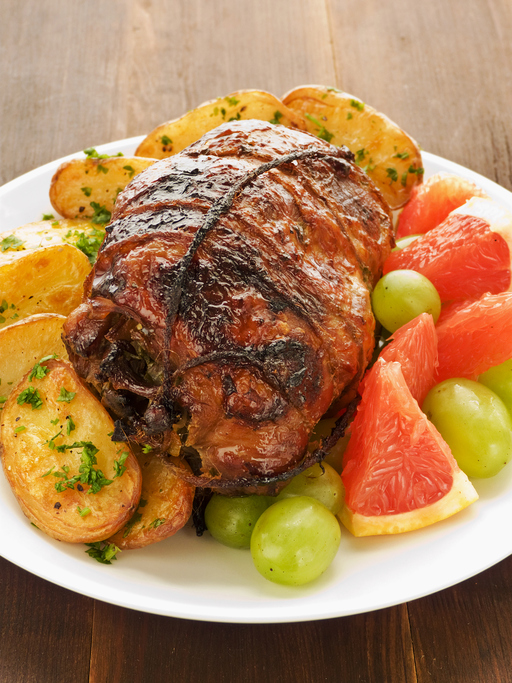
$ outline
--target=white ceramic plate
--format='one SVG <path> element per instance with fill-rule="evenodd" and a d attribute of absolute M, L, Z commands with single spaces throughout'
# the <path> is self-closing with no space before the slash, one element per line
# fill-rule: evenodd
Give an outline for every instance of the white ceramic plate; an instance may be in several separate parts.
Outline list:
<path fill-rule="evenodd" d="M 302 588 L 281 587 L 267 582 L 254 570 L 249 552 L 227 549 L 214 541 L 207 535 L 197 539 L 192 528 L 186 528 L 170 539 L 141 550 L 123 552 L 111 566 L 101 565 L 87 556 L 83 545 L 67 545 L 48 538 L 31 525 L 19 508 L 2 473 L 0 479 L 0 554 L 8 560 L 40 577 L 82 594 L 117 605 L 162 615 L 208 621 L 248 623 L 292 622 L 336 617 L 376 610 L 427 595 L 459 582 L 486 569 L 512 553 L 510 522 L 512 518 L 512 464 L 493 479 L 474 482 L 481 500 L 454 517 L 423 530 L 393 537 L 356 539 L 343 529 L 340 551 L 333 564 L 317 582 Z M 50 180 L 61 159 L 30 172 L 0 188 L 0 232 L 31 222 L 52 211 L 48 196 Z M 485 189 L 492 198 L 512 210 L 512 194 L 494 183 L 460 166 L 425 152 L 423 156 L 427 176 L 442 170 L 466 177 Z M 97 147 L 101 153 L 133 152 L 140 139 L 135 138 Z"/>

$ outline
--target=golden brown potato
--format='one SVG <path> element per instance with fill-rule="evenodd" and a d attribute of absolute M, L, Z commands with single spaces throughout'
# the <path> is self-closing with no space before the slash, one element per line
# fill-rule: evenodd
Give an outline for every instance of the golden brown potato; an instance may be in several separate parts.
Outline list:
<path fill-rule="evenodd" d="M 364 169 L 381 191 L 391 208 L 396 209 L 404 205 L 410 195 L 412 188 L 422 181 L 423 173 L 420 149 L 416 142 L 387 117 L 348 93 L 324 86 L 309 85 L 296 88 L 283 95 L 283 102 L 292 110 L 306 118 L 308 131 L 336 145 L 346 145 L 355 155 L 357 164 Z"/>
<path fill-rule="evenodd" d="M 66 318 L 62 315 L 46 313 L 30 316 L 0 330 L 0 407 L 4 404 L 12 390 L 41 358 L 54 354 L 61 359 L 67 360 L 68 356 L 66 349 L 61 339 L 62 327 Z"/>
<path fill-rule="evenodd" d="M 139 505 L 134 515 L 123 528 L 108 541 L 121 549 L 137 549 L 158 542 L 173 535 L 186 524 L 191 514 L 195 488 L 177 477 L 175 470 L 167 460 L 151 453 L 144 453 L 139 449 L 135 451 L 142 473 L 142 490 Z M 175 466 L 180 466 L 176 459 L 172 459 Z"/>
<path fill-rule="evenodd" d="M 28 374 L 10 395 L 2 413 L 1 435 L 3 467 L 8 481 L 24 513 L 41 530 L 56 539 L 76 543 L 89 543 L 104 540 L 121 528 L 132 515 L 139 502 L 142 477 L 137 460 L 125 445 L 113 443 L 108 435 L 115 429 L 112 420 L 104 408 L 81 382 L 70 364 L 65 361 L 51 360 L 38 366 L 39 372 L 30 379 Z"/>
<path fill-rule="evenodd" d="M 72 244 L 85 253 L 93 264 L 105 234 L 103 225 L 93 223 L 90 219 L 56 219 L 52 217 L 52 219 L 35 222 L 24 225 L 11 232 L 7 232 L 0 235 L 0 264 L 2 254 L 13 252 L 32 250 L 47 246 L 62 244 Z"/>
<path fill-rule="evenodd" d="M 161 159 L 176 154 L 200 138 L 207 132 L 227 121 L 241 119 L 257 119 L 300 129 L 306 131 L 306 123 L 301 115 L 289 109 L 277 98 L 268 92 L 255 90 L 242 90 L 234 92 L 227 96 L 206 102 L 179 118 L 160 125 L 149 134 L 140 144 L 135 153 L 137 156 L 150 157 Z"/>
<path fill-rule="evenodd" d="M 83 283 L 91 268 L 88 258 L 82 251 L 69 244 L 59 244 L 30 250 L 0 252 L 0 329 L 21 319 L 37 313 L 55 313 L 67 316 L 81 302 Z"/>
<path fill-rule="evenodd" d="M 117 196 L 128 184 L 132 178 L 150 165 L 154 163 L 154 159 L 145 159 L 140 157 L 120 157 L 76 159 L 62 164 L 57 170 L 52 179 L 50 189 L 50 200 L 55 210 L 65 218 L 91 217 L 96 222 L 104 224 L 108 222 Z"/>

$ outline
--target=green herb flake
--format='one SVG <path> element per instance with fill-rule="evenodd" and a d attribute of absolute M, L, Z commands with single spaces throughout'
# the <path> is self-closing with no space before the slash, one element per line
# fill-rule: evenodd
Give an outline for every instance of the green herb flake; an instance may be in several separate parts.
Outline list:
<path fill-rule="evenodd" d="M 368 153 L 364 148 L 360 148 L 362 149 L 357 150 L 355 154 L 355 160 L 356 164 L 359 164 L 363 162 L 365 157 Z"/>
<path fill-rule="evenodd" d="M 408 175 L 408 172 L 404 172 L 401 176 L 401 185 L 404 187 L 406 187 Z"/>
<path fill-rule="evenodd" d="M 7 401 L 8 397 L 6 396 L 0 396 L 0 405 L 2 405 Z"/>
<path fill-rule="evenodd" d="M 90 514 L 91 513 L 91 509 L 89 507 L 81 508 L 78 504 L 77 506 L 77 511 L 79 515 L 83 518 Z"/>
<path fill-rule="evenodd" d="M 346 119 L 349 120 L 353 119 L 353 113 L 349 111 L 348 113 L 347 111 L 347 114 Z"/>
<path fill-rule="evenodd" d="M 305 117 L 309 120 L 319 128 L 319 130 L 316 134 L 319 138 L 324 140 L 330 143 L 335 134 L 330 133 L 320 121 L 311 115 L 305 112 Z"/>
<path fill-rule="evenodd" d="M 232 97 L 228 96 L 224 98 L 228 103 L 231 106 L 236 106 L 239 102 L 240 101 L 233 96 Z"/>
<path fill-rule="evenodd" d="M 55 219 L 55 216 L 52 214 L 44 214 L 43 212 L 42 216 L 42 220 L 44 221 L 53 220 Z"/>
<path fill-rule="evenodd" d="M 53 425 L 57 425 L 59 421 L 59 417 L 55 418 L 54 420 L 50 420 L 50 423 Z"/>
<path fill-rule="evenodd" d="M 114 461 L 114 468 L 115 474 L 114 478 L 121 477 L 127 469 L 124 464 L 129 456 L 129 452 L 124 451 L 119 458 L 119 459 Z"/>
<path fill-rule="evenodd" d="M 91 202 L 90 205 L 94 210 L 94 214 L 90 221 L 96 224 L 101 224 L 103 225 L 111 221 L 111 212 L 106 209 L 106 206 L 102 206 L 96 202 Z"/>
<path fill-rule="evenodd" d="M 86 197 L 90 197 L 92 193 L 92 188 L 87 186 L 86 187 L 82 187 L 81 190 L 84 194 Z"/>
<path fill-rule="evenodd" d="M 131 165 L 127 165 L 122 168 L 127 171 L 130 179 L 134 176 L 135 172 L 135 170 Z"/>
<path fill-rule="evenodd" d="M 71 416 L 67 416 L 66 419 L 66 434 L 69 436 L 76 428 L 75 424 Z"/>
<path fill-rule="evenodd" d="M 0 313 L 2 313 L 6 311 L 9 307 L 9 306 L 8 302 L 4 299 L 3 299 L 0 304 Z"/>
<path fill-rule="evenodd" d="M 166 521 L 165 518 L 155 518 L 148 526 L 148 528 L 152 529 L 156 529 Z"/>
<path fill-rule="evenodd" d="M 43 478 L 50 475 L 53 471 L 55 468 L 55 466 L 52 466 L 47 472 L 42 475 L 41 474 L 41 478 Z"/>
<path fill-rule="evenodd" d="M 48 374 L 50 370 L 46 366 L 40 365 L 43 363 L 52 359 L 57 359 L 57 354 L 53 353 L 55 354 L 48 355 L 40 359 L 32 369 L 30 373 L 28 378 L 31 383 L 35 379 L 42 379 Z"/>
<path fill-rule="evenodd" d="M 164 135 L 161 137 L 161 141 L 164 146 L 167 146 L 172 145 L 172 139 L 166 135 Z"/>
<path fill-rule="evenodd" d="M 393 155 L 393 158 L 398 158 L 404 160 L 408 159 L 410 155 L 409 152 L 405 151 L 406 152 L 397 153 Z"/>
<path fill-rule="evenodd" d="M 220 110 L 223 120 L 224 119 L 226 115 L 226 111 L 225 108 L 222 107 Z"/>
<path fill-rule="evenodd" d="M 97 169 L 97 173 L 101 173 L 106 174 L 109 172 L 109 168 L 101 164 L 98 164 Z"/>
<path fill-rule="evenodd" d="M 22 432 L 26 430 L 26 426 L 22 425 L 20 425 L 16 427 L 14 431 L 15 434 Z"/>
<path fill-rule="evenodd" d="M 390 178 L 391 182 L 394 182 L 398 180 L 398 173 L 395 167 L 390 167 L 386 169 L 386 171 L 387 177 Z"/>
<path fill-rule="evenodd" d="M 58 399 L 57 397 L 57 402 L 63 402 L 70 403 L 74 398 L 76 394 L 76 392 L 71 392 L 67 391 L 64 387 L 61 387 L 60 393 Z"/>
<path fill-rule="evenodd" d="M 126 538 L 132 530 L 134 526 L 142 520 L 142 514 L 137 512 L 136 512 L 128 522 L 125 526 L 123 536 L 123 538 Z"/>
<path fill-rule="evenodd" d="M 280 124 L 280 121 L 283 117 L 283 113 L 277 110 L 274 113 L 274 117 L 269 122 L 272 124 L 276 125 Z"/>
<path fill-rule="evenodd" d="M 351 98 L 350 105 L 356 109 L 361 112 L 364 111 L 365 106 L 364 102 L 359 101 Z"/>
<path fill-rule="evenodd" d="M 106 541 L 102 541 L 98 542 L 84 544 L 90 548 L 85 551 L 90 557 L 103 564 L 111 565 L 112 561 L 117 559 L 117 553 L 121 551 L 115 544 L 109 543 Z"/>
<path fill-rule="evenodd" d="M 25 244 L 25 241 L 18 238 L 14 235 L 9 235 L 3 239 L 0 243 L 1 251 L 4 252 L 10 249 L 15 250 L 21 247 Z"/>
<path fill-rule="evenodd" d="M 95 158 L 100 159 L 104 159 L 109 158 L 109 154 L 102 154 L 100 155 L 96 150 L 96 149 L 91 147 L 84 150 L 83 151 L 87 158 L 90 159 Z"/>
<path fill-rule="evenodd" d="M 17 399 L 17 404 L 20 405 L 27 404 L 32 406 L 32 410 L 39 409 L 43 406 L 43 402 L 38 390 L 33 387 L 34 386 L 30 386 L 23 390 L 20 394 Z"/>
<path fill-rule="evenodd" d="M 152 451 L 152 446 L 148 445 L 150 444 L 144 444 L 142 448 L 143 453 L 147 454 L 148 453 Z"/>
<path fill-rule="evenodd" d="M 105 234 L 104 230 L 93 227 L 91 234 L 86 234 L 86 232 L 72 231 L 68 232 L 65 237 L 88 257 L 88 258 L 92 266 L 95 263 L 98 252 L 102 244 Z"/>

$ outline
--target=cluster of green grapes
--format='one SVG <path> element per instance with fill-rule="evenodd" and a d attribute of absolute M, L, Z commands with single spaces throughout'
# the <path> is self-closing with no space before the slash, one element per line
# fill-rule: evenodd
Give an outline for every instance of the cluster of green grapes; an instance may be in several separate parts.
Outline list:
<path fill-rule="evenodd" d="M 264 577 L 276 583 L 290 585 L 302 585 L 315 579 L 327 569 L 337 553 L 341 537 L 340 526 L 336 516 L 341 509 L 344 498 L 344 490 L 339 473 L 327 463 L 315 465 L 293 478 L 290 482 L 275 498 L 257 495 L 238 497 L 228 497 L 215 494 L 206 506 L 205 517 L 206 525 L 212 536 L 225 545 L 235 548 L 249 548 L 256 568 Z"/>
<path fill-rule="evenodd" d="M 469 477 L 484 478 L 494 476 L 508 463 L 512 456 L 512 359 L 496 366 L 479 376 L 478 381 L 458 378 L 447 379 L 432 388 L 421 408 L 448 444 L 460 468 Z M 412 270 L 398 270 L 390 272 L 380 279 L 372 294 L 372 305 L 375 316 L 382 326 L 391 333 L 423 312 L 431 313 L 436 323 L 440 315 L 441 303 L 439 295 L 433 284 L 424 276 Z M 403 248 L 418 236 L 410 236 L 397 241 L 397 248 Z"/>

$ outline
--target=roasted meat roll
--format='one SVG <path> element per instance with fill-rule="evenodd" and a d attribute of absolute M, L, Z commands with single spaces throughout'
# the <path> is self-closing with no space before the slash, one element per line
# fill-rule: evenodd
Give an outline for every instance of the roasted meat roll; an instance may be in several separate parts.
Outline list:
<path fill-rule="evenodd" d="M 308 463 L 308 439 L 322 415 L 337 411 L 353 397 L 374 347 L 374 323 L 369 296 L 394 241 L 389 207 L 365 173 L 353 163 L 353 154 L 303 132 L 260 121 L 226 122 L 180 153 L 154 164 L 138 175 L 120 195 L 96 264 L 86 283 L 83 303 L 66 320 L 64 338 L 73 364 L 117 419 L 114 439 L 129 439 L 186 460 L 192 472 L 179 471 L 195 485 L 226 490 L 257 490 L 258 486 L 285 479 Z"/>

